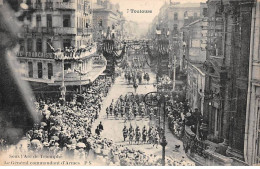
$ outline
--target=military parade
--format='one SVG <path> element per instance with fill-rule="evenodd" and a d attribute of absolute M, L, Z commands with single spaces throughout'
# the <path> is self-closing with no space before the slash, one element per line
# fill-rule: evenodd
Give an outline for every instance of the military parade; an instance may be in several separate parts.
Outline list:
<path fill-rule="evenodd" d="M 119 0 L 0 0 L 0 59 L 0 165 L 77 166 L 237 166 L 260 165 L 260 130 L 259 95 L 260 91 L 259 64 L 259 30 L 260 2 L 256 0 L 194 0 L 179 2 L 172 0 L 141 1 Z"/>

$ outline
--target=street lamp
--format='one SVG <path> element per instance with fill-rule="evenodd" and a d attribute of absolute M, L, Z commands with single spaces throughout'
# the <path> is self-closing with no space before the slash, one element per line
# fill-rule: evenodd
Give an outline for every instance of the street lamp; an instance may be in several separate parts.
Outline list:
<path fill-rule="evenodd" d="M 162 146 L 162 160 L 161 162 L 164 167 L 165 165 L 165 148 L 167 144 L 165 133 L 165 129 L 166 113 L 165 109 L 166 103 L 168 96 L 158 92 L 150 92 L 145 95 L 144 100 L 145 104 L 151 106 L 158 106 L 159 108 L 159 113 L 160 111 L 162 103 L 163 105 L 163 116 L 164 114 L 163 123 L 163 135 L 161 139 L 160 145 Z M 159 131 L 160 133 L 162 132 L 160 131 Z M 160 114 L 159 117 L 160 119 Z"/>
<path fill-rule="evenodd" d="M 81 59 L 77 61 L 79 62 L 77 63 L 80 63 L 79 71 L 80 79 L 80 96 L 82 93 L 82 87 L 81 83 L 82 83 L 81 77 L 82 73 L 82 67 L 83 61 Z"/>

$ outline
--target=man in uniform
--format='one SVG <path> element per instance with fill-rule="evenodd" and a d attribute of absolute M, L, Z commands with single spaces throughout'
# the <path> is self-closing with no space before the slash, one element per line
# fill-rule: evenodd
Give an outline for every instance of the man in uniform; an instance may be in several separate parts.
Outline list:
<path fill-rule="evenodd" d="M 143 143 L 146 143 L 147 131 L 145 126 L 144 126 L 142 131 L 142 135 Z"/>
<path fill-rule="evenodd" d="M 99 126 L 97 126 L 96 130 L 95 128 L 95 132 L 99 137 L 100 133 Z"/>
<path fill-rule="evenodd" d="M 127 137 L 128 131 L 129 130 L 125 127 L 127 126 L 124 126 L 123 130 L 123 134 L 124 142 Z"/>
<path fill-rule="evenodd" d="M 100 124 L 98 126 L 99 130 L 102 131 L 104 130 L 104 128 L 101 121 L 100 120 Z"/>

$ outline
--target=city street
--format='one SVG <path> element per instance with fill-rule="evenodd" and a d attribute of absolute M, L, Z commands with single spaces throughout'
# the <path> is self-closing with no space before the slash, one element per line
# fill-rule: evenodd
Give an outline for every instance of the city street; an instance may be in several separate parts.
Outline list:
<path fill-rule="evenodd" d="M 100 133 L 102 137 L 111 139 L 118 145 L 124 145 L 130 148 L 137 149 L 145 152 L 149 154 L 153 154 L 157 156 L 161 157 L 162 152 L 162 148 L 159 144 L 158 149 L 151 144 L 142 144 L 136 145 L 138 144 L 129 145 L 127 137 L 127 141 L 123 142 L 123 135 L 122 131 L 125 124 L 128 129 L 131 123 L 134 129 L 138 125 L 142 129 L 144 125 L 148 128 L 149 124 L 149 117 L 142 121 L 141 117 L 137 117 L 137 119 L 130 122 L 128 121 L 124 124 L 124 119 L 120 118 L 117 120 L 112 116 L 107 117 L 106 113 L 106 109 L 110 104 L 112 100 L 116 101 L 120 95 L 124 95 L 130 92 L 134 93 L 134 89 L 132 85 L 128 85 L 124 78 L 123 73 L 121 76 L 116 78 L 115 83 L 110 90 L 108 95 L 103 102 L 103 105 L 98 119 L 93 123 L 92 132 L 94 133 L 97 125 L 102 121 L 104 127 L 104 131 Z M 184 157 L 186 162 L 193 163 L 192 161 L 188 159 L 183 149 L 182 142 L 175 137 L 169 130 L 166 125 L 166 138 L 168 143 L 166 147 L 166 156 L 170 158 L 180 160 Z M 152 85 L 156 82 L 155 75 L 148 70 L 145 71 L 149 73 L 151 79 L 149 84 L 141 84 L 137 89 L 137 94 L 145 94 L 149 92 L 156 91 L 156 88 Z M 179 152 L 172 151 L 174 150 L 175 145 L 181 145 Z M 153 122 L 149 125 L 155 125 Z M 145 83 L 147 82 L 142 82 Z"/>
<path fill-rule="evenodd" d="M 25 165 L 112 166 L 237 166 L 260 165 L 260 79 L 259 32 L 260 0 L 185 0 L 181 1 L 163 0 L 134 2 L 130 0 L 28 0 L 24 1 L 10 0 L 0 0 L 1 57 L 0 84 L 0 165 Z"/>

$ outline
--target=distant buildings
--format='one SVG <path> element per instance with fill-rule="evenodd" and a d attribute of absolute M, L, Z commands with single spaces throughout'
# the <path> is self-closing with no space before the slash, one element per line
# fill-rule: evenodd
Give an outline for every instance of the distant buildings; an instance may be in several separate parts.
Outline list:
<path fill-rule="evenodd" d="M 183 51 L 178 49 L 182 47 L 182 45 L 181 41 L 183 36 L 181 31 L 180 31 L 182 27 L 187 25 L 192 22 L 200 18 L 201 13 L 201 4 L 199 3 L 183 3 L 185 4 L 177 3 L 173 3 L 169 2 L 171 3 L 166 3 L 161 7 L 160 12 L 155 18 L 152 23 L 148 31 L 148 36 L 153 39 L 155 39 L 159 37 L 168 36 L 168 38 L 173 49 L 173 52 L 170 53 L 169 58 L 164 58 L 168 61 L 166 62 L 169 63 L 171 68 L 173 64 L 173 59 L 175 54 L 177 60 L 176 64 L 177 70 L 180 70 L 180 66 L 182 66 L 183 62 L 182 60 L 183 56 Z M 165 69 L 164 73 L 168 71 L 169 64 L 165 65 Z M 172 67 L 171 69 L 169 73 L 170 77 L 172 77 Z M 156 30 L 160 30 L 160 35 L 156 33 Z"/>
<path fill-rule="evenodd" d="M 111 0 L 97 0 L 96 3 L 93 3 L 93 26 L 95 30 L 94 33 L 94 39 L 95 41 L 99 41 L 103 38 L 101 37 L 111 38 L 115 38 L 119 40 L 122 40 L 123 36 L 125 18 L 124 20 L 123 14 L 120 10 L 119 4 L 114 5 L 109 1 Z M 108 35 L 108 30 L 110 30 L 109 34 Z"/>

